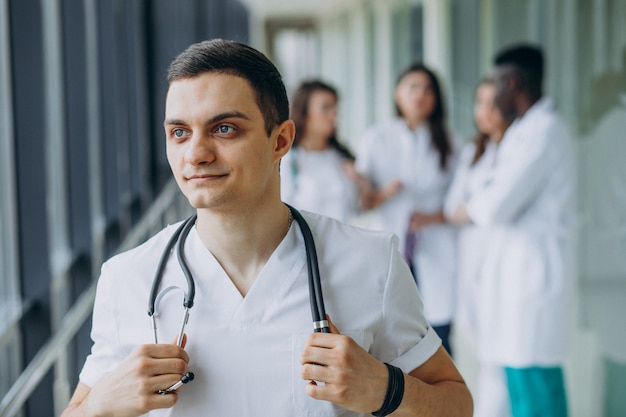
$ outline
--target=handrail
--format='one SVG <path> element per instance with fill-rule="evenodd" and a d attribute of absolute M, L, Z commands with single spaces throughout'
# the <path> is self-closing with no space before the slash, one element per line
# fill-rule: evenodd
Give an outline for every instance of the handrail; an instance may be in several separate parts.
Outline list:
<path fill-rule="evenodd" d="M 0 350 L 1 352 L 10 341 L 10 335 L 13 329 L 19 322 L 24 315 L 25 315 L 33 308 L 34 304 L 32 300 L 27 301 L 23 301 L 19 303 L 16 302 L 17 306 L 13 308 L 13 312 L 9 312 L 8 317 L 4 312 L 3 317 L 4 322 L 0 328 Z M 0 312 L 2 311 L 0 308 Z"/>
<path fill-rule="evenodd" d="M 12 386 L 5 396 L 0 406 L 0 417 L 11 416 L 19 410 L 54 363 L 62 347 L 67 345 L 89 315 L 93 304 L 96 284 L 95 280 L 83 293 L 64 317 L 59 327 L 59 331 L 54 334 L 49 341 L 44 344 Z"/>
<path fill-rule="evenodd" d="M 97 281 L 95 278 L 88 288 L 84 291 L 62 319 L 58 330 L 39 350 L 9 390 L 0 403 L 0 417 L 9 417 L 17 413 L 56 361 L 63 347 L 68 345 L 91 313 L 95 296 Z M 175 182 L 171 180 L 165 187 L 138 223 L 132 228 L 116 252 L 125 251 L 140 244 L 153 230 L 161 227 L 168 221 L 174 220 L 183 211 L 191 209 L 183 204 L 174 204 L 179 200 L 181 195 Z"/>

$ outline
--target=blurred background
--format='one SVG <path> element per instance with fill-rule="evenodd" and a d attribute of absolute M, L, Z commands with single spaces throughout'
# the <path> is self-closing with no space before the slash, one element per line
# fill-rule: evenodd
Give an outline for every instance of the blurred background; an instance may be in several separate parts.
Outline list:
<path fill-rule="evenodd" d="M 472 114 L 474 88 L 489 70 L 495 51 L 511 43 L 525 41 L 542 44 L 547 61 L 546 92 L 554 98 L 578 145 L 577 299 L 574 335 L 566 375 L 572 417 L 626 416 L 626 129 L 626 0 L 67 0 L 0 0 L 0 416 L 57 416 L 67 403 L 91 344 L 89 337 L 91 305 L 101 262 L 118 251 L 135 245 L 166 223 L 181 219 L 189 209 L 171 182 L 163 144 L 162 124 L 166 65 L 192 42 L 218 37 L 245 42 L 267 53 L 281 70 L 289 93 L 305 78 L 318 77 L 336 86 L 340 93 L 339 132 L 346 144 L 356 148 L 366 127 L 392 117 L 395 75 L 416 59 L 435 69 L 443 82 L 451 128 L 469 141 L 475 131 Z M 470 346 L 457 334 L 455 341 L 458 364 L 471 388 L 475 371 Z"/>

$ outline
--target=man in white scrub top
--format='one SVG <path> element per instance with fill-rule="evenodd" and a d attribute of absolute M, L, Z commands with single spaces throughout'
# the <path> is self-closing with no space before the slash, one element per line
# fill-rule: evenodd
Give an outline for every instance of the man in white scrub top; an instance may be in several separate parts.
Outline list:
<path fill-rule="evenodd" d="M 479 311 L 479 351 L 504 367 L 506 375 L 513 417 L 543 416 L 548 417 L 567 417 L 567 402 L 562 367 L 566 358 L 570 325 L 573 283 L 573 236 L 575 224 L 575 178 L 573 144 L 566 128 L 556 113 L 553 101 L 542 96 L 543 58 L 541 50 L 534 46 L 520 45 L 502 51 L 495 59 L 494 81 L 497 89 L 495 101 L 505 118 L 515 120 L 506 132 L 499 147 L 489 185 L 472 195 L 465 205 L 466 215 L 474 224 L 491 228 L 490 244 L 485 249 Z"/>
<path fill-rule="evenodd" d="M 294 140 L 294 123 L 288 119 L 288 102 L 280 74 L 266 56 L 244 44 L 214 39 L 191 46 L 174 60 L 168 74 L 169 87 L 164 120 L 168 161 L 179 186 L 197 212 L 197 219 L 186 240 L 183 251 L 195 280 L 196 298 L 181 343 L 175 342 L 183 312 L 181 291 L 169 291 L 159 302 L 157 332 L 162 343 L 154 344 L 146 309 L 156 265 L 176 226 L 169 226 L 139 247 L 115 257 L 104 264 L 95 301 L 92 335 L 94 346 L 81 372 L 80 382 L 63 416 L 335 416 L 380 415 L 409 416 L 471 416 L 471 399 L 465 383 L 422 313 L 422 305 L 409 271 L 397 249 L 397 239 L 388 233 L 363 231 L 320 215 L 303 212 L 315 239 L 331 333 L 312 333 L 305 252 L 301 230 L 280 198 L 279 164 Z M 174 255 L 166 265 L 161 288 L 187 286 Z M 191 369 L 196 378 L 179 390 L 163 395 L 158 392 L 176 384 Z"/>

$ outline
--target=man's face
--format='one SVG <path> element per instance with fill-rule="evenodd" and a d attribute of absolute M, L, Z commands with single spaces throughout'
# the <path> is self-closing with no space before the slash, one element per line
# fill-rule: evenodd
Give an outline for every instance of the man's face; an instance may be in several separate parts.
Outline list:
<path fill-rule="evenodd" d="M 270 196 L 278 195 L 278 162 L 291 145 L 290 138 L 282 134 L 281 126 L 274 129 L 268 138 L 263 117 L 256 103 L 253 91 L 248 81 L 238 76 L 208 72 L 192 78 L 173 81 L 170 85 L 166 100 L 164 126 L 166 138 L 167 158 L 177 183 L 193 207 L 200 209 L 228 210 L 254 207 Z"/>
<path fill-rule="evenodd" d="M 517 90 L 515 87 L 515 76 L 513 71 L 510 67 L 504 66 L 498 66 L 494 69 L 493 78 L 496 91 L 494 101 L 495 105 L 500 111 L 505 119 L 511 120 L 517 117 L 516 98 Z"/>

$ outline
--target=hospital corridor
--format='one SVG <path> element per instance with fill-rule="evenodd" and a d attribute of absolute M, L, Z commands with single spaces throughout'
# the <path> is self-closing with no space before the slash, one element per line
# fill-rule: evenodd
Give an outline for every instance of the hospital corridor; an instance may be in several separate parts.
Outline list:
<path fill-rule="evenodd" d="M 374 415 L 388 415 L 401 406 L 404 372 L 415 377 L 407 352 L 388 354 L 379 336 L 410 343 L 408 333 L 420 328 L 419 349 L 445 349 L 473 397 L 473 417 L 626 417 L 626 23 L 625 0 L 0 0 L 0 417 L 72 417 L 72 408 L 96 391 L 97 371 L 106 374 L 139 344 L 176 343 L 191 368 L 176 385 L 153 391 L 179 403 L 138 415 L 161 416 L 195 415 L 189 401 L 231 401 L 234 412 L 203 409 L 200 415 L 267 416 L 268 410 L 254 408 L 257 395 L 246 380 L 225 394 L 216 393 L 215 375 L 229 371 L 227 355 L 246 356 L 236 367 L 256 376 L 265 352 L 286 362 L 269 373 L 263 390 L 282 377 L 290 391 L 265 400 L 285 403 L 303 415 L 372 415 L 311 398 L 316 377 L 301 387 L 299 358 L 308 334 L 263 323 L 277 313 L 281 326 L 313 317 L 313 333 L 344 333 L 388 368 L 389 379 L 383 405 Z M 228 216 L 188 188 L 207 190 L 220 182 L 238 180 L 281 191 L 286 229 L 256 281 L 235 281 L 233 269 L 197 231 L 210 210 Z M 233 107 L 248 89 L 250 101 L 263 117 L 266 135 L 279 141 L 293 131 L 291 148 L 277 161 L 279 177 L 269 182 L 261 165 L 266 151 L 238 145 L 239 135 L 253 135 L 252 118 Z M 269 87 L 252 79 L 267 75 L 268 68 L 232 69 L 223 57 L 214 67 L 193 61 L 187 74 L 181 63 L 201 47 L 214 47 L 234 63 L 249 46 L 253 57 L 267 57 L 280 73 L 288 103 L 264 96 Z M 212 141 L 182 149 L 184 138 L 195 138 L 181 109 L 194 116 L 211 107 L 205 102 L 181 105 L 202 96 L 194 84 L 206 80 L 240 80 L 244 87 L 221 90 L 212 83 L 201 84 L 231 107 L 203 124 Z M 304 308 L 299 302 L 300 290 L 283 283 L 268 292 L 266 276 L 286 271 L 310 276 Z M 370 294 L 383 300 L 380 321 L 391 321 L 377 331 L 359 329 L 379 310 L 362 305 Z M 351 235 L 389 241 L 378 253 L 364 239 L 340 246 Z M 347 278 L 326 271 L 364 271 L 352 290 Z M 222 364 L 214 373 L 193 357 L 198 354 Z M 297 257 L 286 249 L 292 239 L 307 246 Z M 288 123 L 272 108 L 274 100 L 289 108 Z M 215 199 L 217 205 L 245 189 L 234 187 Z M 196 329 L 205 329 L 208 343 L 196 349 Z M 408 293 L 401 285 L 386 293 L 398 277 L 411 279 Z M 380 269 L 391 275 L 389 285 L 371 279 Z M 205 265 L 197 262 L 198 247 L 211 251 Z M 203 177 L 187 169 L 194 164 L 208 167 Z M 341 322 L 359 310 L 358 324 Z M 321 284 L 313 282 L 318 254 Z M 175 235 L 166 247 L 162 228 Z M 307 267 L 286 269 L 293 258 Z M 332 289 L 352 291 L 344 301 Z M 176 298 L 176 310 L 170 315 L 168 300 Z M 140 282 L 142 269 L 155 282 Z M 117 288 L 98 279 L 113 278 Z M 340 314 L 335 306 L 356 310 Z M 125 303 L 124 316 L 114 307 Z M 211 279 L 202 273 L 217 268 Z M 226 339 L 236 333 L 237 345 Z"/>

